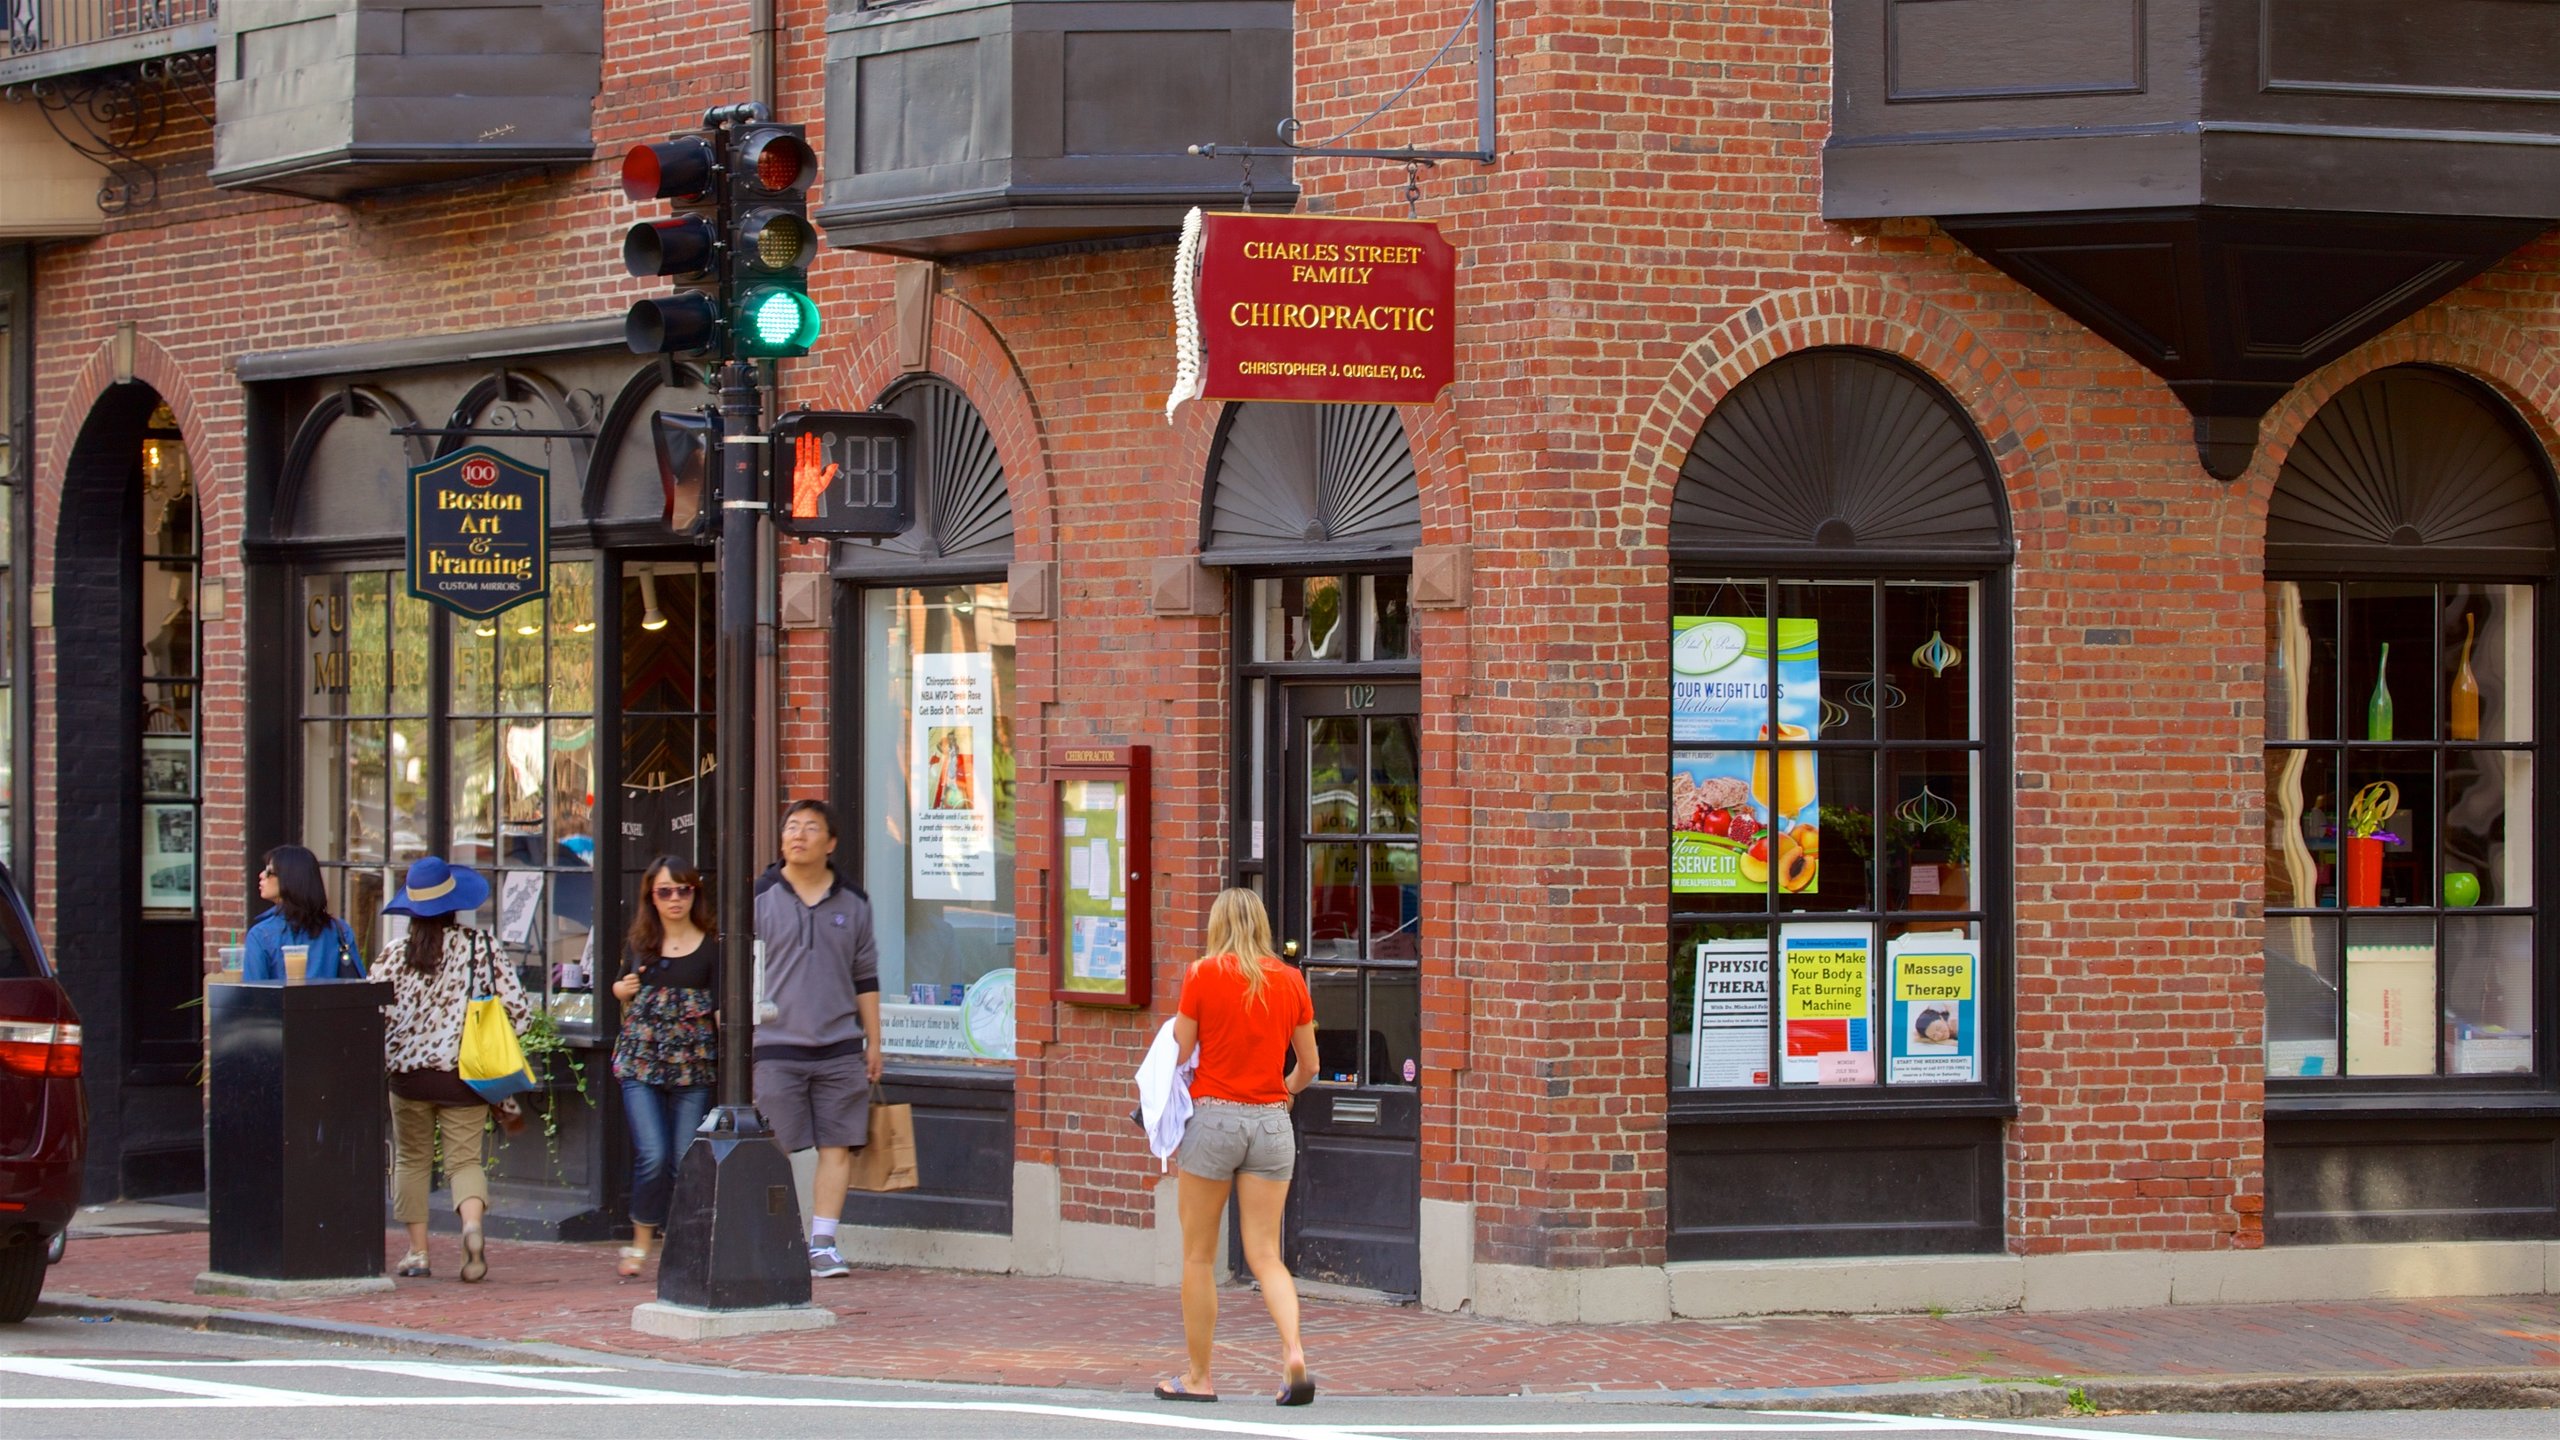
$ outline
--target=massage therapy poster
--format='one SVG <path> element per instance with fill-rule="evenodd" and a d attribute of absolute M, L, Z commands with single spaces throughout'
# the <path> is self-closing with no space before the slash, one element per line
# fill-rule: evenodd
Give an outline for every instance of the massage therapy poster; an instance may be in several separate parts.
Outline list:
<path fill-rule="evenodd" d="M 1876 1066 L 1872 1032 L 1873 932 L 1868 925 L 1851 923 L 1799 923 L 1781 927 L 1785 1025 L 1781 1080 L 1783 1084 L 1864 1085 L 1876 1083 Z"/>
<path fill-rule="evenodd" d="M 1922 933 L 1895 937 L 1886 948 L 1893 992 L 1888 1010 L 1889 1040 L 1886 1079 L 1891 1084 L 1966 1083 L 1979 1079 L 1976 1043 L 1978 944 L 1970 938 L 1950 933 Z"/>
<path fill-rule="evenodd" d="M 921 654 L 915 657 L 911 763 L 911 887 L 916 900 L 992 901 L 995 897 L 995 846 L 992 761 L 993 657 L 984 653 Z"/>
<path fill-rule="evenodd" d="M 1781 619 L 1775 622 L 1776 657 L 1769 655 L 1772 626 L 1761 618 L 1674 617 L 1672 651 L 1673 737 L 1680 744 L 1733 745 L 1733 750 L 1676 753 L 1671 772 L 1671 871 L 1675 894 L 1764 894 L 1772 883 L 1789 894 L 1809 894 L 1818 890 L 1818 796 L 1815 752 L 1759 750 L 1769 740 L 1771 686 L 1777 689 L 1777 740 L 1799 742 L 1820 739 L 1818 621 Z"/>

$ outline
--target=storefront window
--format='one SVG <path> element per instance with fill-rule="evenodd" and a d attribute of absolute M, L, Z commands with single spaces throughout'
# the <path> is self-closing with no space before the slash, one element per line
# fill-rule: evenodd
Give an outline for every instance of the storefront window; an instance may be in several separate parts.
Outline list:
<path fill-rule="evenodd" d="M 307 653 L 302 701 L 303 827 L 300 839 L 321 861 L 334 912 L 346 917 L 366 955 L 379 952 L 381 908 L 407 864 L 431 850 L 429 718 L 432 616 L 428 603 L 408 595 L 400 572 L 378 569 L 307 575 L 303 582 L 303 626 Z"/>
<path fill-rule="evenodd" d="M 994 975 L 1007 980 L 1014 962 L 1016 774 L 1013 739 L 1015 630 L 1002 583 L 867 589 L 863 594 L 861 881 L 874 903 L 889 1050 L 910 1054 L 982 1059 L 959 1015 L 971 988 Z"/>
<path fill-rule="evenodd" d="M 1975 1084 L 1991 1081 L 1985 904 L 1978 852 L 1988 765 L 1981 726 L 1982 587 L 1977 583 L 1746 578 L 1688 579 L 1675 584 L 1671 641 L 1672 1082 L 1676 1089 L 1727 1090 Z"/>
<path fill-rule="evenodd" d="M 2534 821 L 2538 759 L 2533 701 L 2536 589 L 2528 585 L 2286 580 L 2268 586 L 2266 804 L 2266 1063 L 2270 1078 L 2308 1079 L 2523 1074 L 2533 1070 L 2535 996 Z"/>
<path fill-rule="evenodd" d="M 174 417 L 164 404 L 151 415 L 143 438 L 140 561 L 142 788 L 145 794 L 142 833 L 142 905 L 157 917 L 190 918 L 199 911 L 201 786 L 199 738 L 198 526 L 192 468 Z"/>
<path fill-rule="evenodd" d="M 697 561 L 636 562 L 623 567 L 620 604 L 622 737 L 620 774 L 621 895 L 634 898 L 647 867 L 661 854 L 700 869 L 717 907 L 717 844 L 708 828 L 716 822 L 716 807 L 704 793 L 715 750 L 714 678 L 716 673 L 713 576 Z"/>

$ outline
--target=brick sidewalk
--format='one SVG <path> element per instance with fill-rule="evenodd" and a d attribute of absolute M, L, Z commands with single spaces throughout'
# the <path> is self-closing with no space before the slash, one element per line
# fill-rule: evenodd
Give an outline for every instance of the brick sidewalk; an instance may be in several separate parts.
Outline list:
<path fill-rule="evenodd" d="M 1994 1379 L 2275 1375 L 2393 1375 L 2560 1366 L 2560 1300 L 2525 1297 L 2416 1302 L 2202 1307 L 2075 1314 L 1800 1318 L 1642 1325 L 1543 1327 L 1373 1304 L 1308 1301 L 1305 1337 L 1318 1380 L 1332 1393 L 1477 1395 L 1584 1390 L 1691 1390 L 1873 1384 L 1966 1377 Z M 858 1270 L 851 1278 L 817 1282 L 817 1297 L 845 1317 L 833 1330 L 694 1345 L 658 1339 L 630 1329 L 631 1307 L 654 1296 L 654 1279 L 619 1280 L 612 1246 L 493 1243 L 489 1282 L 466 1288 L 451 1277 L 460 1257 L 454 1236 L 435 1236 L 435 1278 L 400 1282 L 394 1294 L 312 1301 L 199 1300 L 190 1284 L 206 1262 L 201 1231 L 76 1240 L 46 1286 L 48 1295 L 151 1300 L 514 1342 L 537 1342 L 758 1371 L 1139 1392 L 1179 1367 L 1181 1328 L 1173 1291 L 1086 1281 L 917 1270 Z M 1275 1341 L 1255 1292 L 1226 1291 L 1221 1312 L 1221 1386 L 1251 1392 L 1270 1382 Z M 385 1251 L 394 1262 L 405 1243 L 391 1232 Z"/>

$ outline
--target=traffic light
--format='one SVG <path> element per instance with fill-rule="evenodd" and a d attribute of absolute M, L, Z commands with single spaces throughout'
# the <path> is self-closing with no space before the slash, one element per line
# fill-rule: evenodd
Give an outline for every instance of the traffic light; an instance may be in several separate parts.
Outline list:
<path fill-rule="evenodd" d="M 719 233 L 721 134 L 715 130 L 633 147 L 622 164 L 622 189 L 634 201 L 667 200 L 672 218 L 636 223 L 626 235 L 622 254 L 627 271 L 636 277 L 675 277 L 677 294 L 636 302 L 626 315 L 626 344 L 639 354 L 714 352 L 720 351 L 722 281 Z"/>
<path fill-rule="evenodd" d="M 807 190 L 815 178 L 816 158 L 801 126 L 754 121 L 738 126 L 732 137 L 728 216 L 732 290 L 735 300 L 732 336 L 736 355 L 743 360 L 805 356 L 818 339 L 821 317 L 807 290 L 808 271 L 819 246 L 808 215 Z"/>
<path fill-rule="evenodd" d="M 651 417 L 653 442 L 662 485 L 664 523 L 677 537 L 691 539 L 704 535 L 715 506 L 720 455 L 720 437 L 711 414 L 657 412 Z"/>

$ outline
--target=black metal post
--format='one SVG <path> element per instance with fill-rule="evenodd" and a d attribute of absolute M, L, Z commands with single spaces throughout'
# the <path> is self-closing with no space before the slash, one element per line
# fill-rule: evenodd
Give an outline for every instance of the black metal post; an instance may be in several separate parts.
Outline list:
<path fill-rule="evenodd" d="M 717 865 L 721 1028 L 717 1104 L 680 1160 L 659 1277 L 659 1300 L 671 1304 L 721 1311 L 808 1304 L 812 1287 L 790 1163 L 752 1102 L 754 809 L 756 563 L 759 520 L 767 508 L 759 396 L 754 366 L 734 359 L 722 367 L 720 395 L 721 463 L 717 549 L 716 780 L 719 828 Z"/>

